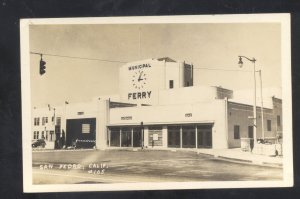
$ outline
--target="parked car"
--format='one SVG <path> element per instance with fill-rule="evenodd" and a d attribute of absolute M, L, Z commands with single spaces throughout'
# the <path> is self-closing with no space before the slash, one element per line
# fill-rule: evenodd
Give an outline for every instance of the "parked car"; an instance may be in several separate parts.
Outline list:
<path fill-rule="evenodd" d="M 43 140 L 45 139 L 36 139 L 38 140 L 33 140 L 32 145 L 33 148 L 40 147 L 44 148 L 46 144 L 47 143 Z"/>

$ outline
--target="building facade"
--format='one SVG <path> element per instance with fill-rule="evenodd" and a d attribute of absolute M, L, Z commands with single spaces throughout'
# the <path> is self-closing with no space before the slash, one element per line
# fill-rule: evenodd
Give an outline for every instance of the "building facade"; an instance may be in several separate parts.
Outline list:
<path fill-rule="evenodd" d="M 252 105 L 241 100 L 237 101 L 232 90 L 220 87 L 194 86 L 193 65 L 182 62 L 178 62 L 169 58 L 164 58 L 143 60 L 126 64 L 120 68 L 119 79 L 120 92 L 118 96 L 100 96 L 87 103 L 67 103 L 57 108 L 54 114 L 54 108 L 37 108 L 33 110 L 33 138 L 37 139 L 36 132 L 38 131 L 38 138 L 43 135 L 48 142 L 61 139 L 66 147 L 71 146 L 76 142 L 81 144 L 83 148 L 95 147 L 99 149 L 130 147 L 158 148 L 232 148 L 241 146 L 241 138 L 253 138 L 253 120 L 248 117 L 253 115 Z M 266 104 L 263 108 L 257 106 L 257 138 L 274 138 L 282 132 L 281 122 L 282 118 L 281 100 L 273 97 L 271 103 Z M 48 123 L 41 123 L 36 121 L 46 117 L 48 118 Z M 261 111 L 263 111 L 263 128 L 261 120 Z M 55 137 L 48 138 L 54 133 Z"/>

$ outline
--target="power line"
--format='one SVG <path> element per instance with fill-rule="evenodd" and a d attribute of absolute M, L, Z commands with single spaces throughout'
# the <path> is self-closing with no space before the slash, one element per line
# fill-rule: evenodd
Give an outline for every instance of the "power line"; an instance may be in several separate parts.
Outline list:
<path fill-rule="evenodd" d="M 75 59 L 90 60 L 99 61 L 108 62 L 123 63 L 127 63 L 127 62 L 115 60 L 100 59 L 96 58 L 90 58 L 82 57 L 70 56 L 62 55 L 52 54 L 44 53 L 30 52 L 30 54 L 44 55 L 49 56 L 59 57 L 68 58 Z"/>
<path fill-rule="evenodd" d="M 44 55 L 49 56 L 59 57 L 75 59 L 89 60 L 100 61 L 106 62 L 123 63 L 129 63 L 127 62 L 115 60 L 111 60 L 95 58 L 88 58 L 84 57 L 70 56 L 64 55 L 50 54 L 46 53 L 30 52 L 30 54 Z M 198 67 L 194 67 L 194 69 L 203 70 L 209 70 L 222 71 L 243 72 L 252 72 L 250 71 L 245 71 L 233 69 L 228 69 L 214 68 Z"/>
<path fill-rule="evenodd" d="M 243 70 L 231 69 L 227 69 L 215 68 L 211 68 L 199 67 L 195 67 L 192 69 L 206 70 L 210 70 L 225 71 L 240 72 L 252 72 L 250 71 L 246 70 L 248 71 Z"/>

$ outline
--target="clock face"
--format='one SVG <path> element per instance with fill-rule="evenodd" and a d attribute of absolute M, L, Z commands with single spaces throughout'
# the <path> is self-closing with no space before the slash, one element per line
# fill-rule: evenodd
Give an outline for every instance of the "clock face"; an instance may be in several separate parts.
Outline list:
<path fill-rule="evenodd" d="M 140 89 L 144 88 L 145 84 L 146 86 L 146 81 L 147 77 L 144 71 L 142 70 L 137 70 L 139 71 L 135 71 L 132 78 L 132 84 L 135 89 Z"/>

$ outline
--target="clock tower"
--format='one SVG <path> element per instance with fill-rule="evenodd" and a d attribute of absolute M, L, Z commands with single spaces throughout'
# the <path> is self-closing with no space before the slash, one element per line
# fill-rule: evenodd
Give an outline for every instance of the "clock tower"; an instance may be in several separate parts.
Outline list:
<path fill-rule="evenodd" d="M 150 59 L 127 63 L 120 68 L 119 79 L 119 84 L 121 99 L 122 102 L 138 104 L 151 105 L 155 105 L 159 104 L 159 94 L 160 90 L 173 89 L 186 86 L 192 86 L 192 75 L 186 72 L 187 64 L 183 62 L 177 62 L 169 58 L 161 58 L 159 59 Z M 172 81 L 172 88 L 170 87 L 169 82 Z M 188 65 L 190 67 L 190 71 L 192 71 L 192 65 Z"/>

